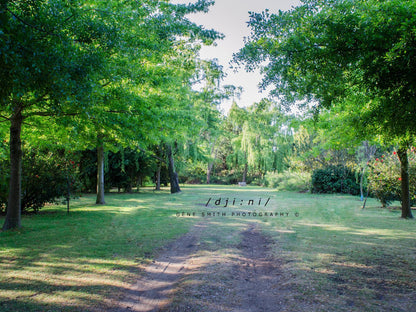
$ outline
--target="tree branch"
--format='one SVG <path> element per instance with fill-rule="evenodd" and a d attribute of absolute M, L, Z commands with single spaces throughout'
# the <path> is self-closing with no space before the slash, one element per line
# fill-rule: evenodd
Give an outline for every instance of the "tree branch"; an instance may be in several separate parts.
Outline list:
<path fill-rule="evenodd" d="M 38 116 L 49 117 L 60 115 L 58 116 L 76 116 L 80 114 L 79 112 L 74 112 L 60 113 L 43 111 L 44 112 L 39 111 L 37 112 L 33 112 L 26 115 L 25 118 L 26 118 L 34 116 Z"/>
<path fill-rule="evenodd" d="M 162 162 L 166 162 L 166 160 L 162 158 L 161 158 L 153 153 L 154 152 L 150 152 L 147 150 L 138 146 L 137 148 L 141 151 L 146 153 L 150 154 L 150 156 Z"/>
<path fill-rule="evenodd" d="M 105 87 L 113 82 L 111 80 L 99 86 L 101 87 Z"/>
<path fill-rule="evenodd" d="M 23 24 L 36 30 L 40 32 L 47 33 L 49 34 L 49 32 L 29 23 L 10 10 L 9 8 L 6 8 L 7 13 L 8 12 L 19 21 Z"/>

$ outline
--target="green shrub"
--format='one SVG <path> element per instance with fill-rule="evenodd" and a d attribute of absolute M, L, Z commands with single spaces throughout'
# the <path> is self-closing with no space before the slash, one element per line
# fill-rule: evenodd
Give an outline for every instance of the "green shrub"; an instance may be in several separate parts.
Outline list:
<path fill-rule="evenodd" d="M 396 152 L 394 152 L 375 159 L 368 164 L 370 169 L 368 178 L 369 182 L 369 188 L 372 196 L 376 197 L 381 203 L 383 207 L 389 206 L 393 200 L 401 200 L 401 191 L 400 162 Z M 416 203 L 416 160 L 415 149 L 413 148 L 408 151 L 410 188 L 411 201 L 412 205 Z"/>
<path fill-rule="evenodd" d="M 81 152 L 80 153 L 80 172 L 79 177 L 81 184 L 81 191 L 84 193 L 95 193 L 97 189 L 97 154 L 96 150 L 86 150 Z M 108 183 L 105 183 L 106 188 Z"/>
<path fill-rule="evenodd" d="M 143 152 L 128 148 L 115 152 L 110 151 L 105 154 L 105 172 L 104 176 L 105 180 L 105 191 L 107 192 L 116 187 L 120 193 L 121 189 L 125 192 L 131 192 L 134 187 L 138 187 L 145 183 L 149 179 L 154 179 L 157 168 L 155 161 Z M 97 185 L 97 155 L 96 150 L 84 150 L 80 156 L 80 179 L 83 192 L 95 193 Z M 161 179 L 161 183 L 164 184 L 167 182 L 166 177 L 167 170 L 166 166 L 162 166 Z"/>
<path fill-rule="evenodd" d="M 75 158 L 75 155 L 66 153 L 63 150 L 54 152 L 34 149 L 29 150 L 31 151 L 25 153 L 22 163 L 22 181 L 21 208 L 22 212 L 38 211 L 47 203 L 58 203 L 69 196 L 71 197 L 79 191 L 78 175 L 79 171 L 78 162 Z M 9 162 L 5 160 L 0 163 L 0 168 L 2 176 L 0 180 L 0 211 L 4 212 L 7 205 L 8 196 Z"/>
<path fill-rule="evenodd" d="M 22 212 L 27 212 L 30 210 L 36 212 L 40 209 L 47 203 L 59 203 L 60 200 L 72 197 L 79 192 L 79 184 L 78 180 L 79 164 L 74 154 L 68 153 L 61 151 L 52 152 L 31 150 L 30 154 L 25 155 L 23 159 L 22 174 Z"/>
<path fill-rule="evenodd" d="M 180 183 L 193 184 L 199 184 L 206 183 L 207 178 L 206 175 L 207 173 L 206 164 L 205 164 L 201 162 L 194 162 L 191 161 L 187 162 L 186 167 L 179 174 L 179 179 Z"/>
<path fill-rule="evenodd" d="M 342 193 L 354 195 L 358 195 L 360 192 L 360 186 L 356 179 L 355 175 L 353 171 L 347 167 L 341 166 L 329 166 L 322 169 L 317 169 L 313 171 L 312 176 L 312 193 Z"/>
<path fill-rule="evenodd" d="M 309 173 L 299 172 L 293 172 L 287 171 L 282 173 L 273 173 L 271 172 L 266 174 L 264 179 L 265 185 L 272 188 L 276 188 L 279 190 L 304 192 L 310 190 L 311 177 Z"/>

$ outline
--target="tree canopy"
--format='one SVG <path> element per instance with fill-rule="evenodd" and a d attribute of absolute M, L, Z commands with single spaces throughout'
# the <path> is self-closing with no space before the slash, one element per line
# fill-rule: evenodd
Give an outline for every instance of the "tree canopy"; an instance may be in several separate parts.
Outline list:
<path fill-rule="evenodd" d="M 235 62 L 244 63 L 248 71 L 260 66 L 264 75 L 262 86 L 274 86 L 272 93 L 288 104 L 300 101 L 305 104 L 313 103 L 318 107 L 330 108 L 339 105 L 347 110 L 348 121 L 363 129 L 363 139 L 377 135 L 386 140 L 395 140 L 399 145 L 399 150 L 405 167 L 406 151 L 416 131 L 416 120 L 412 117 L 416 112 L 416 82 L 414 73 L 416 69 L 416 5 L 414 1 L 400 0 L 383 1 L 373 0 L 340 1 L 324 0 L 304 0 L 301 5 L 289 11 L 272 14 L 266 10 L 261 13 L 252 13 L 249 22 L 252 32 L 244 48 L 235 55 Z M 412 217 L 408 199 L 402 198 L 402 217 Z M 402 183 L 406 183 L 406 168 L 403 169 Z M 405 197 L 407 185 L 403 185 L 403 193 Z"/>
<path fill-rule="evenodd" d="M 188 96 L 191 92 L 191 81 L 196 72 L 195 58 L 201 44 L 210 44 L 222 36 L 217 31 L 205 29 L 184 17 L 190 13 L 206 11 L 213 2 L 201 0 L 189 5 L 175 5 L 163 0 L 157 1 L 71 1 L 54 0 L 50 1 L 2 1 L 0 9 L 0 82 L 2 86 L 0 93 L 0 119 L 10 123 L 10 159 L 11 163 L 9 195 L 6 221 L 3 228 L 7 229 L 20 226 L 20 197 L 22 149 L 21 134 L 23 125 L 34 126 L 46 124 L 41 117 L 49 117 L 50 127 L 44 127 L 45 131 L 55 129 L 54 134 L 64 134 L 63 129 L 69 129 L 75 138 L 83 141 L 83 146 L 98 143 L 102 147 L 104 137 L 122 145 L 154 142 L 172 131 L 178 118 L 183 118 L 187 108 L 191 107 Z"/>

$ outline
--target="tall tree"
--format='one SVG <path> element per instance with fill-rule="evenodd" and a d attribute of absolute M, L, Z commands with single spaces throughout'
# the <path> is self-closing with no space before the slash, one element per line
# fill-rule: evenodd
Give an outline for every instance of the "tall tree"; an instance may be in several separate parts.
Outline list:
<path fill-rule="evenodd" d="M 387 140 L 394 140 L 399 143 L 399 149 L 402 168 L 402 218 L 412 218 L 408 193 L 408 173 L 406 151 L 416 132 L 416 121 L 413 117 L 416 112 L 416 81 L 414 73 L 416 69 L 416 5 L 415 1 L 401 0 L 382 1 L 372 0 L 341 1 L 323 0 L 304 0 L 301 5 L 290 11 L 271 14 L 267 11 L 251 15 L 249 23 L 252 33 L 246 45 L 235 57 L 236 62 L 244 62 L 249 70 L 263 64 L 263 86 L 274 85 L 273 94 L 279 96 L 286 104 L 307 99 L 306 103 L 315 102 L 317 106 L 329 108 L 347 103 L 356 109 L 350 111 L 349 119 L 357 122 L 363 130 L 364 136 L 376 134 Z"/>
<path fill-rule="evenodd" d="M 262 99 L 259 103 L 255 103 L 248 107 L 249 118 L 245 125 L 244 138 L 246 142 L 242 142 L 247 146 L 248 158 L 248 163 L 262 178 L 266 172 L 271 171 L 283 172 L 287 167 L 287 159 L 290 154 L 292 139 L 292 135 L 289 122 L 290 120 L 289 116 L 284 115 L 280 107 L 273 101 L 266 99 Z"/>
<path fill-rule="evenodd" d="M 247 108 L 241 108 L 234 104 L 231 108 L 227 120 L 230 124 L 232 129 L 232 142 L 234 150 L 228 159 L 237 166 L 242 165 L 242 182 L 246 182 L 247 175 L 250 173 L 262 179 L 267 172 L 283 172 L 287 167 L 287 163 L 291 148 L 292 136 L 289 124 L 289 117 L 284 115 L 277 103 L 267 99 L 262 99 L 259 103 L 255 103 Z"/>
<path fill-rule="evenodd" d="M 228 115 L 227 120 L 230 130 L 229 134 L 232 147 L 232 153 L 227 156 L 227 163 L 228 163 L 241 172 L 242 169 L 240 182 L 246 182 L 248 168 L 247 155 L 247 145 L 243 143 L 244 130 L 248 130 L 246 126 L 249 118 L 247 110 L 238 106 L 236 102 L 233 102 Z"/>
<path fill-rule="evenodd" d="M 158 85 L 177 85 L 183 83 L 183 79 L 175 80 L 179 71 L 178 59 L 183 60 L 183 51 L 197 51 L 189 42 L 209 44 L 221 36 L 213 30 L 206 30 L 184 18 L 186 14 L 207 10 L 211 2 L 202 0 L 190 5 L 174 5 L 166 1 L 145 0 L 120 2 L 116 1 L 70 1 L 59 0 L 43 1 L 2 1 L 0 9 L 0 83 L 2 87 L 0 93 L 0 117 L 10 123 L 10 149 L 11 171 L 9 197 L 6 220 L 3 229 L 20 227 L 21 141 L 22 126 L 24 121 L 33 122 L 36 116 L 53 117 L 50 122 L 55 123 L 57 118 L 74 115 L 72 126 L 79 135 L 87 133 L 92 137 L 90 142 L 97 142 L 97 133 L 100 137 L 100 142 L 109 136 L 116 141 L 139 141 L 138 136 L 155 138 L 162 127 L 154 127 L 155 116 L 164 119 L 164 110 L 160 104 L 167 104 L 167 100 L 160 100 L 160 96 L 167 88 Z M 147 129 L 129 136 L 139 125 Z M 182 66 L 188 73 L 193 71 L 192 67 Z M 117 136 L 117 130 L 122 130 Z"/>
<path fill-rule="evenodd" d="M 198 138 L 193 142 L 200 147 L 202 154 L 200 158 L 204 160 L 206 164 L 206 183 L 211 184 L 211 175 L 217 158 L 220 141 L 220 137 L 223 133 L 221 125 L 224 119 L 220 112 L 220 104 L 223 99 L 228 99 L 239 91 L 237 88 L 229 85 L 221 86 L 221 82 L 224 77 L 223 69 L 215 59 L 208 61 L 200 61 L 201 66 L 197 78 L 199 83 L 203 83 L 201 90 L 195 94 L 195 99 L 196 117 L 200 123 L 200 128 Z"/>
<path fill-rule="evenodd" d="M 0 76 L 1 89 L 0 94 L 0 117 L 10 122 L 10 185 L 6 219 L 2 229 L 6 230 L 20 226 L 20 215 L 22 146 L 21 139 L 23 123 L 37 116 L 60 116 L 77 113 L 82 114 L 91 102 L 85 101 L 91 89 L 92 74 L 99 69 L 102 59 L 99 45 L 113 34 L 112 24 L 103 24 L 101 17 L 102 13 L 85 10 L 77 4 L 79 3 L 55 0 L 56 1 L 2 1 L 0 12 L 0 66 L 2 70 Z"/>
<path fill-rule="evenodd" d="M 104 139 L 111 142 L 115 140 L 119 146 L 127 145 L 144 147 L 154 145 L 164 139 L 165 129 L 177 124 L 177 118 L 170 112 L 177 108 L 178 99 L 191 90 L 190 80 L 197 70 L 194 64 L 198 48 L 193 46 L 195 42 L 210 44 L 220 36 L 217 32 L 203 29 L 186 18 L 187 14 L 202 11 L 206 11 L 211 3 L 206 1 L 200 1 L 194 4 L 182 5 L 174 5 L 164 1 L 151 1 L 147 3 L 138 3 L 130 10 L 116 10 L 111 17 L 117 19 L 119 27 L 128 31 L 121 32 L 110 70 L 116 73 L 116 77 L 111 77 L 112 92 L 98 92 L 98 99 L 105 103 L 104 107 L 93 114 L 95 124 L 100 126 L 105 133 Z M 97 188 L 97 203 L 102 203 L 104 196 L 104 188 Z M 103 181 L 102 177 L 98 176 L 96 181 Z M 97 163 L 102 163 L 102 158 L 98 158 Z"/>

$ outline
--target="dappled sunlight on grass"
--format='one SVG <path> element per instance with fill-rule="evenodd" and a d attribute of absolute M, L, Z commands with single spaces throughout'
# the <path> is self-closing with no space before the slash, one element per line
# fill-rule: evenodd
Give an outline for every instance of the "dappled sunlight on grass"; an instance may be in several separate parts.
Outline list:
<path fill-rule="evenodd" d="M 87 195 L 71 202 L 70 213 L 66 214 L 66 206 L 48 206 L 38 215 L 23 216 L 23 227 L 19 230 L 0 233 L 0 310 L 9 311 L 86 311 L 102 311 L 106 305 L 111 306 L 110 299 L 122 294 L 138 274 L 139 264 L 148 262 L 158 249 L 174 238 L 186 232 L 193 220 L 177 220 L 168 204 L 170 196 L 166 194 L 162 196 L 155 196 L 148 194 L 135 193 L 130 195 L 122 194 L 112 194 L 106 197 L 107 205 L 95 205 L 95 196 Z"/>
<path fill-rule="evenodd" d="M 129 284 L 129 276 L 135 269 L 134 261 L 120 263 L 115 260 L 102 263 L 102 259 L 90 259 L 86 261 L 82 258 L 75 259 L 55 258 L 42 255 L 43 260 L 30 262 L 13 267 L 13 261 L 9 259 L 11 266 L 4 270 L 0 280 L 0 298 L 0 308 L 15 310 L 12 308 L 24 305 L 39 310 L 48 309 L 59 311 L 87 310 L 96 305 L 103 307 L 108 300 L 108 292 L 122 292 Z"/>
<path fill-rule="evenodd" d="M 330 224 L 322 224 L 316 223 L 302 222 L 302 221 L 297 223 L 298 225 L 314 227 L 318 227 L 323 228 L 329 231 L 350 231 L 351 229 L 351 228 L 343 226 L 336 225 Z"/>
<path fill-rule="evenodd" d="M 381 301 L 384 307 L 382 311 L 403 311 L 415 308 L 415 303 L 410 295 L 416 293 L 416 225 L 414 220 L 402 220 L 399 212 L 379 208 L 379 203 L 369 198 L 366 209 L 361 209 L 362 204 L 357 197 L 342 195 L 329 195 L 319 196 L 311 194 L 292 195 L 306 203 L 298 207 L 300 217 L 292 220 L 289 227 L 275 218 L 263 224 L 264 228 L 278 243 L 275 254 L 285 259 L 289 282 L 288 287 L 297 288 L 303 299 L 314 300 L 335 311 L 378 311 Z M 291 232 L 284 232 L 287 228 Z"/>
<path fill-rule="evenodd" d="M 395 240 L 400 239 L 404 239 L 406 238 L 411 239 L 413 234 L 412 232 L 405 231 L 398 229 L 373 228 L 349 227 L 340 225 L 328 224 L 323 224 L 303 222 L 299 222 L 296 224 L 303 226 L 318 227 L 328 231 L 336 233 L 337 232 L 341 232 L 343 235 L 347 233 L 353 235 L 366 236 L 374 238 L 380 237 L 387 238 Z"/>
<path fill-rule="evenodd" d="M 22 229 L 0 233 L 0 311 L 101 311 L 130 286 L 142 268 L 152 261 L 164 245 L 185 233 L 195 224 L 200 227 L 209 226 L 200 258 L 206 257 L 208 266 L 245 261 L 235 257 L 233 248 L 241 241 L 240 232 L 245 230 L 248 224 L 257 224 L 273 240 L 271 253 L 281 261 L 287 289 L 297 289 L 304 298 L 325 302 L 335 311 L 372 311 L 376 311 L 378 297 L 390 300 L 396 296 L 406 302 L 410 293 L 416 293 L 416 221 L 402 220 L 399 212 L 381 209 L 375 200 L 369 198 L 366 209 L 361 209 L 362 203 L 357 197 L 342 195 L 322 195 L 281 192 L 257 187 L 219 186 L 187 186 L 181 194 L 170 195 L 167 189 L 160 192 L 142 187 L 138 193 L 124 194 L 112 193 L 107 196 L 105 205 L 95 205 L 95 195 L 86 195 L 71 201 L 70 214 L 66 214 L 66 206 L 47 206 L 37 215 L 23 216 Z M 231 215 L 236 211 L 277 212 L 276 216 Z M 219 198 L 230 200 L 227 208 L 218 207 L 212 202 Z M 207 211 L 226 212 L 226 216 L 202 216 Z M 346 305 L 349 296 L 355 296 L 354 306 Z M 221 246 L 216 259 L 210 252 Z M 270 198 L 266 206 L 259 204 L 259 200 Z M 231 205 L 234 198 L 245 205 Z M 247 205 L 252 198 L 254 205 Z M 186 215 L 177 216 L 178 212 Z"/>
<path fill-rule="evenodd" d="M 374 269 L 375 267 L 371 265 L 367 265 L 360 263 L 344 261 L 346 262 L 335 262 L 335 261 L 331 264 L 338 266 L 349 268 L 369 269 Z"/>

